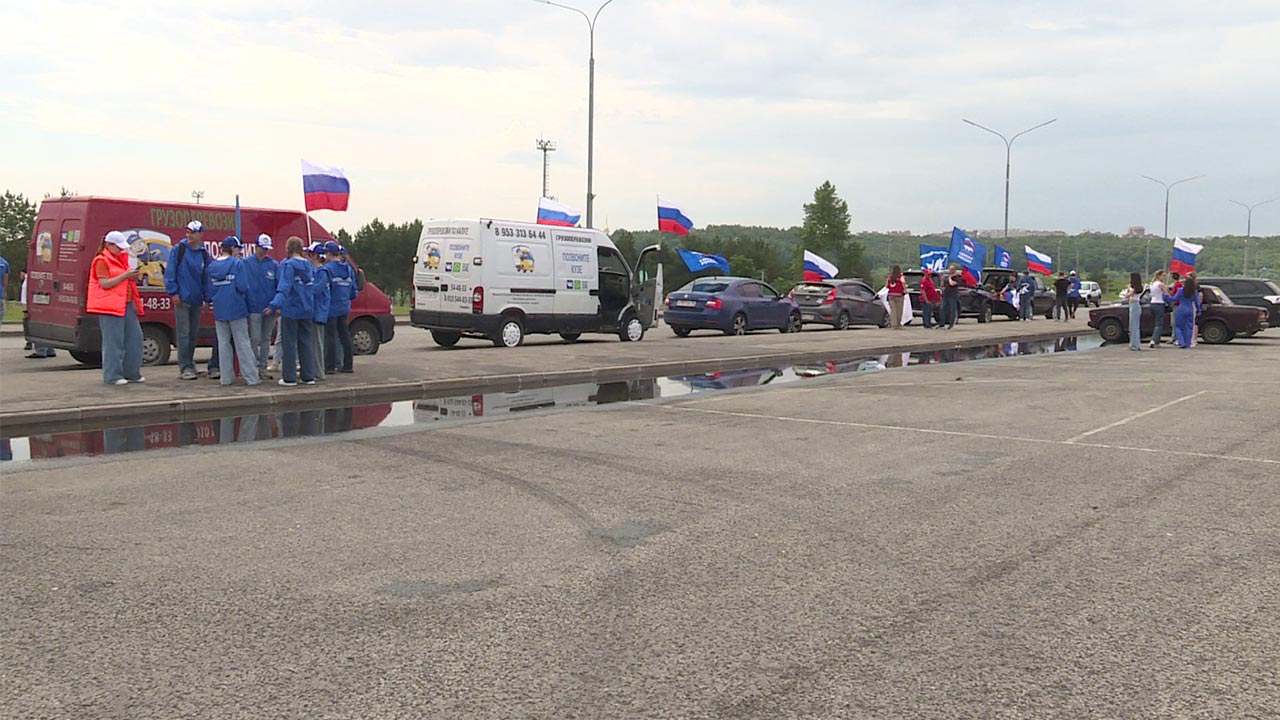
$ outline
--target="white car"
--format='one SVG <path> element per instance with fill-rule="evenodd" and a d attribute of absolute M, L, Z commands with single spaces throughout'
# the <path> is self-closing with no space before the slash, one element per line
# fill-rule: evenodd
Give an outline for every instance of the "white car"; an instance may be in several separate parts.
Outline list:
<path fill-rule="evenodd" d="M 1080 293 L 1085 305 L 1091 305 L 1095 307 L 1100 306 L 1102 292 L 1099 283 L 1092 281 L 1081 281 Z"/>

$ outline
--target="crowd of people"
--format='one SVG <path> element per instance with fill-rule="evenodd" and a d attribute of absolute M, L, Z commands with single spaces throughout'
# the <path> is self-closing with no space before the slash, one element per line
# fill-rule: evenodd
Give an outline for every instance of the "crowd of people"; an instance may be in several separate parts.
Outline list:
<path fill-rule="evenodd" d="M 1141 338 L 1142 297 L 1145 289 L 1149 289 L 1150 295 L 1149 302 L 1153 326 L 1149 349 L 1155 349 L 1163 344 L 1165 319 L 1169 312 L 1169 306 L 1173 305 L 1172 334 L 1174 343 L 1180 348 L 1187 349 L 1195 346 L 1199 330 L 1199 319 L 1203 310 L 1203 296 L 1194 272 L 1189 272 L 1185 279 L 1176 272 L 1171 273 L 1172 287 L 1165 286 L 1166 270 L 1160 269 L 1153 275 L 1149 288 L 1145 287 L 1140 273 L 1131 273 L 1129 283 L 1121 293 L 1121 301 L 1127 304 L 1129 312 L 1129 348 L 1134 351 L 1142 351 Z"/>
<path fill-rule="evenodd" d="M 959 265 L 951 265 L 944 276 L 935 270 L 925 268 L 919 285 L 922 324 L 925 329 L 953 329 L 961 315 L 961 290 L 972 285 Z M 1053 285 L 1055 293 L 1053 315 L 1055 320 L 1065 322 L 1074 319 L 1082 298 L 1082 284 L 1075 270 L 1069 272 L 1060 272 Z M 1020 321 L 1030 321 L 1034 315 L 1034 297 L 1038 287 L 1035 279 L 1027 269 L 1000 288 L 988 285 L 984 288 L 993 294 L 1016 296 Z M 894 264 L 885 282 L 891 325 L 896 328 L 901 327 L 902 308 L 907 291 L 901 267 Z"/>
<path fill-rule="evenodd" d="M 202 223 L 195 221 L 188 224 L 185 238 L 172 249 L 165 271 L 165 292 L 173 298 L 179 379 L 199 379 L 194 357 L 202 312 L 209 305 L 214 313 L 216 339 L 206 375 L 230 386 L 238 376 L 252 387 L 280 372 L 280 386 L 312 385 L 332 373 L 353 373 L 353 349 L 348 320 L 351 303 L 359 294 L 355 272 L 346 259 L 346 249 L 334 241 L 307 245 L 293 237 L 286 244 L 287 259 L 279 262 L 272 258 L 273 240 L 267 233 L 258 236 L 254 253 L 243 258 L 244 245 L 235 235 L 223 239 L 216 258 L 204 247 Z M 145 381 L 141 373 L 143 338 L 139 318 L 145 313 L 137 284 L 140 269 L 130 261 L 128 236 L 118 231 L 107 234 L 89 272 L 87 312 L 98 316 L 102 337 L 103 382 L 112 386 Z M 272 354 L 272 334 L 278 339 Z M 234 359 L 222 368 L 222 359 Z"/>

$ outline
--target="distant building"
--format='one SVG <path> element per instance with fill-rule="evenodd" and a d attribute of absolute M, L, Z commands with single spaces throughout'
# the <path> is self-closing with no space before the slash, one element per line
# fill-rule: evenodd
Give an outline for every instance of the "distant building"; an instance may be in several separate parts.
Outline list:
<path fill-rule="evenodd" d="M 1158 236 L 1147 232 L 1145 226 L 1131 226 L 1126 234 L 1121 237 L 1128 239 L 1137 239 L 1154 238 Z"/>

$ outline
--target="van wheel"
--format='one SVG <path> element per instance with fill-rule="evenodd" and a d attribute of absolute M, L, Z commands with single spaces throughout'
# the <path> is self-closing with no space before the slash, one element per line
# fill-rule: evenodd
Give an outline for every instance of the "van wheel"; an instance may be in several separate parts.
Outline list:
<path fill-rule="evenodd" d="M 377 353 L 381 344 L 379 330 L 371 320 L 361 319 L 351 325 L 351 332 L 354 355 L 372 355 Z"/>
<path fill-rule="evenodd" d="M 87 366 L 94 367 L 100 367 L 102 363 L 101 352 L 69 351 L 72 358 L 78 362 Z"/>
<path fill-rule="evenodd" d="M 581 338 L 581 333 L 560 333 L 560 337 L 565 341 L 571 343 L 576 342 Z"/>
<path fill-rule="evenodd" d="M 439 346 L 448 348 L 456 345 L 462 337 L 460 332 L 437 330 L 431 330 L 433 341 Z"/>
<path fill-rule="evenodd" d="M 143 340 L 142 345 L 142 365 L 147 366 L 165 365 L 169 362 L 171 350 L 171 341 L 166 329 L 156 325 L 145 325 L 142 329 Z"/>
<path fill-rule="evenodd" d="M 677 337 L 682 338 L 686 338 L 690 336 L 691 330 L 690 328 L 680 327 L 671 327 L 672 331 Z"/>
<path fill-rule="evenodd" d="M 1204 340 L 1208 344 L 1223 344 L 1229 342 L 1231 338 L 1231 334 L 1227 327 L 1222 322 L 1216 321 L 1211 321 L 1202 325 L 1201 334 Z"/>
<path fill-rule="evenodd" d="M 518 316 L 508 316 L 503 318 L 497 337 L 491 339 L 496 347 L 503 347 L 512 348 L 520 346 L 524 340 L 524 330 L 522 322 Z"/>
<path fill-rule="evenodd" d="M 620 339 L 624 342 L 637 342 L 643 339 L 645 332 L 645 328 L 643 324 L 635 314 L 629 314 L 623 321 L 619 334 Z"/>

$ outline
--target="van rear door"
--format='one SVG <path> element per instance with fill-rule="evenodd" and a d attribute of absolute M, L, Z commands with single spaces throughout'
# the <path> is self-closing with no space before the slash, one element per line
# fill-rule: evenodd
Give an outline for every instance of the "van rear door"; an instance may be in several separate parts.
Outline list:
<path fill-rule="evenodd" d="M 453 222 L 426 224 L 421 235 L 413 272 L 414 294 L 414 309 L 434 314 L 440 313 L 469 315 L 471 311 L 471 292 L 482 266 L 474 265 L 479 245 L 479 226 Z"/>
<path fill-rule="evenodd" d="M 29 333 L 33 339 L 47 340 L 52 346 L 73 349 L 97 349 L 98 338 L 85 338 L 93 348 L 82 347 L 77 332 L 84 310 L 87 293 L 86 283 L 89 265 L 96 252 L 96 247 L 88 248 L 84 231 L 86 203 L 77 201 L 53 200 L 42 204 L 28 258 L 28 287 Z"/>

